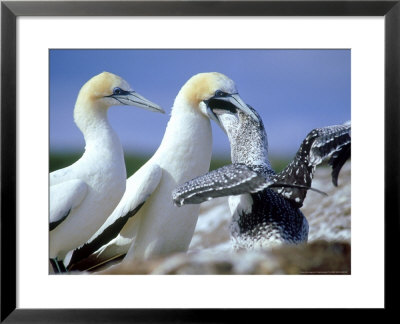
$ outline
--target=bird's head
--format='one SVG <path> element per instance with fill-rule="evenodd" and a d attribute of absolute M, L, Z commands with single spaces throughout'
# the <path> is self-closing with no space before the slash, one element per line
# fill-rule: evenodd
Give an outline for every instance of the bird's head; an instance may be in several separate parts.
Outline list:
<path fill-rule="evenodd" d="M 235 83 L 229 78 L 221 73 L 213 72 L 208 73 L 200 73 L 190 78 L 182 88 L 179 97 L 183 97 L 190 106 L 196 108 L 204 115 L 216 121 L 221 126 L 213 111 L 216 109 L 221 109 L 235 114 L 239 111 L 243 111 L 252 117 L 253 113 L 246 105 L 239 95 Z"/>
<path fill-rule="evenodd" d="M 82 88 L 77 99 L 83 98 L 82 99 L 91 101 L 93 107 L 105 107 L 107 108 L 111 106 L 123 105 L 134 106 L 146 109 L 152 111 L 164 113 L 164 110 L 156 104 L 145 98 L 132 89 L 127 82 L 117 75 L 107 72 L 102 72 L 89 80 Z"/>

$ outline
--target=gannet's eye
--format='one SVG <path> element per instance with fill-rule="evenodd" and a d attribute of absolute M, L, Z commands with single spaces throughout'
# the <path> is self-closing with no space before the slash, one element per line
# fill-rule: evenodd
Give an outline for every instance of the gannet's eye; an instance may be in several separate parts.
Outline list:
<path fill-rule="evenodd" d="M 113 89 L 113 95 L 118 95 L 122 94 L 123 90 L 121 88 L 117 87 Z"/>
<path fill-rule="evenodd" d="M 215 93 L 215 97 L 226 97 L 228 94 L 220 90 L 217 90 Z"/>

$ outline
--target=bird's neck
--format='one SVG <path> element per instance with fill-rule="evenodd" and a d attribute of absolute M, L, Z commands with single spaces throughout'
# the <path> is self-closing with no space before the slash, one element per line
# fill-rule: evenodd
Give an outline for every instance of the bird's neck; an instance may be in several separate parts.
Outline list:
<path fill-rule="evenodd" d="M 89 100 L 78 100 L 74 110 L 74 119 L 76 124 L 83 134 L 86 145 L 85 151 L 108 151 L 114 155 L 115 151 L 122 152 L 122 148 L 118 137 L 110 125 L 107 117 L 108 107 L 104 105 L 95 104 Z"/>
<path fill-rule="evenodd" d="M 176 168 L 181 170 L 180 172 L 182 179 L 176 179 L 179 183 L 190 179 L 186 179 L 189 175 L 193 175 L 192 178 L 208 171 L 211 158 L 212 148 L 212 136 L 211 127 L 209 119 L 200 112 L 197 108 L 189 106 L 191 104 L 178 96 L 174 103 L 169 121 L 161 144 L 156 154 L 161 157 L 163 161 L 168 161 L 169 166 L 165 166 L 172 170 Z"/>
<path fill-rule="evenodd" d="M 267 135 L 263 127 L 261 128 L 255 125 L 248 123 L 250 124 L 242 124 L 240 128 L 232 131 L 228 133 L 231 149 L 231 157 L 232 163 L 241 163 L 253 166 L 259 166 L 263 168 L 272 169 L 270 163 L 268 156 L 268 146 Z"/>

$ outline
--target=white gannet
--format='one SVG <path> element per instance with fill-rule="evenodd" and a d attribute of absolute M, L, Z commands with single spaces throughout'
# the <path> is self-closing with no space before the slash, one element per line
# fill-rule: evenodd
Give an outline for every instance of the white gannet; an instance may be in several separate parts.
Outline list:
<path fill-rule="evenodd" d="M 303 141 L 294 159 L 284 170 L 277 174 L 272 168 L 268 158 L 268 147 L 267 136 L 261 119 L 255 110 L 250 107 L 254 113 L 251 117 L 242 111 L 238 111 L 222 109 L 211 109 L 211 116 L 223 129 L 227 133 L 230 142 L 232 164 L 218 169 L 190 181 L 177 188 L 172 195 L 175 203 L 179 206 L 186 204 L 197 204 L 215 197 L 229 196 L 229 203 L 232 215 L 231 232 L 231 237 L 234 249 L 252 249 L 263 248 L 284 243 L 301 243 L 307 241 L 309 228 L 307 220 L 299 209 L 302 205 L 308 189 L 312 189 L 311 184 L 316 166 L 321 163 L 323 159 L 330 158 L 329 163 L 333 167 L 332 176 L 333 185 L 337 186 L 337 180 L 340 169 L 349 157 L 351 141 L 350 134 L 351 128 L 350 124 L 330 126 L 312 130 Z M 258 116 L 258 121 L 253 118 L 254 114 Z"/>
<path fill-rule="evenodd" d="M 189 79 L 179 92 L 174 102 L 170 119 L 160 146 L 150 160 L 128 179 L 126 192 L 117 207 L 105 223 L 87 243 L 74 251 L 69 253 L 64 262 L 67 269 L 87 269 L 89 265 L 98 264 L 109 259 L 127 253 L 126 257 L 122 262 L 134 259 L 145 259 L 175 252 L 187 251 L 195 228 L 200 206 L 194 205 L 177 208 L 171 200 L 171 192 L 178 185 L 208 171 L 212 152 L 212 138 L 211 127 L 207 110 L 211 106 L 218 104 L 222 106 L 231 106 L 239 110 L 243 109 L 247 114 L 253 114 L 239 96 L 234 82 L 223 74 L 215 73 L 199 73 Z M 77 264 L 82 260 L 81 267 Z"/>
<path fill-rule="evenodd" d="M 126 184 L 126 173 L 123 150 L 118 137 L 109 124 L 107 117 L 108 107 L 118 105 L 127 105 L 140 107 L 151 111 L 164 112 L 159 106 L 149 101 L 131 89 L 127 82 L 112 73 L 104 72 L 89 80 L 80 90 L 74 109 L 74 121 L 83 134 L 86 143 L 85 152 L 79 160 L 70 166 L 50 173 L 50 224 L 49 253 L 51 259 L 63 259 L 65 253 L 79 246 L 88 240 L 104 222 L 123 196 Z"/>

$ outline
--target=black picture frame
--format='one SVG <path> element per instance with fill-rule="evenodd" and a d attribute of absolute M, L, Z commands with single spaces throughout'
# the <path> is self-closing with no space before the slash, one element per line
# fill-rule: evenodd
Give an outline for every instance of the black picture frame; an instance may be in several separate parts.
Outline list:
<path fill-rule="evenodd" d="M 10 323 L 76 323 L 99 322 L 103 323 L 148 322 L 181 322 L 185 323 L 212 322 L 233 322 L 240 319 L 238 312 L 244 313 L 253 312 L 250 317 L 265 316 L 262 310 L 231 310 L 223 309 L 207 310 L 181 309 L 177 310 L 161 309 L 16 309 L 16 278 L 16 137 L 17 133 L 16 124 L 16 19 L 20 16 L 384 16 L 385 22 L 385 183 L 385 309 L 392 309 L 395 303 L 393 292 L 398 283 L 398 277 L 392 259 L 399 257 L 395 239 L 399 234 L 400 196 L 398 186 L 400 178 L 398 169 L 400 149 L 399 141 L 400 97 L 400 0 L 386 1 L 359 1 L 355 0 L 343 1 L 326 0 L 298 1 L 275 0 L 247 1 L 167 1 L 79 1 L 5 1 L 1 3 L 1 322 Z M 370 188 L 368 199 L 373 199 L 374 188 Z M 368 164 L 368 154 L 373 154 L 373 147 L 370 152 L 364 152 Z M 373 176 L 373 166 L 371 166 L 371 174 L 365 177 Z"/>

